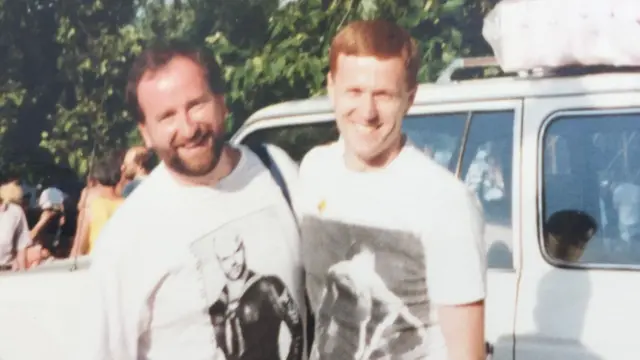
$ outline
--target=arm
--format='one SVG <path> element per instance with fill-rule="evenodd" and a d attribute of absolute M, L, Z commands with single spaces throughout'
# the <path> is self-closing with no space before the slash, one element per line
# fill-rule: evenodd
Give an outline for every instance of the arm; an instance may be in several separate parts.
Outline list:
<path fill-rule="evenodd" d="M 427 274 L 427 285 L 432 301 L 437 306 L 438 316 L 450 360 L 485 360 L 484 333 L 484 301 L 486 290 L 486 265 L 484 239 L 484 222 L 482 212 L 476 196 L 466 191 L 457 191 L 443 199 L 440 212 L 430 223 L 432 227 L 425 235 Z"/>
<path fill-rule="evenodd" d="M 447 346 L 449 357 L 453 360 L 484 360 L 486 356 L 485 352 L 484 331 L 484 301 L 480 300 L 469 304 L 439 306 L 438 311 L 438 315 L 441 323 L 441 327 Z"/>
<path fill-rule="evenodd" d="M 77 209 L 79 213 L 84 209 L 85 203 L 87 196 L 88 189 L 86 186 L 82 191 L 80 197 L 78 201 Z"/>
<path fill-rule="evenodd" d="M 54 212 L 50 210 L 44 210 L 39 218 L 38 222 L 36 224 L 30 231 L 30 237 L 35 240 L 37 239 L 41 232 L 51 219 L 54 215 Z"/>
<path fill-rule="evenodd" d="M 70 253 L 70 257 L 74 257 L 82 255 L 82 252 L 85 246 L 89 239 L 90 223 L 90 218 L 91 214 L 89 208 L 87 207 L 80 214 L 78 219 L 78 223 L 75 235 L 73 241 L 72 249 Z"/>
<path fill-rule="evenodd" d="M 18 221 L 14 235 L 14 242 L 15 246 L 16 254 L 13 265 L 13 270 L 23 270 L 27 268 L 27 248 L 32 244 L 32 240 L 29 233 L 28 225 L 25 214 L 21 209 L 19 213 Z"/>
<path fill-rule="evenodd" d="M 287 359 L 299 359 L 304 349 L 304 334 L 303 325 L 298 307 L 294 300 L 289 293 L 285 285 L 279 279 L 272 277 L 267 278 L 270 283 L 266 284 L 269 297 L 276 313 L 280 316 L 287 326 L 291 335 L 291 341 Z"/>
<path fill-rule="evenodd" d="M 77 208 L 78 212 L 76 224 L 76 228 L 74 233 L 74 237 L 72 241 L 72 248 L 70 252 L 70 257 L 75 257 L 79 255 L 77 252 L 77 246 L 78 240 L 82 231 L 83 223 L 85 218 L 85 214 L 87 207 L 89 188 L 85 187 L 82 192 L 79 200 Z"/>
<path fill-rule="evenodd" d="M 103 242 L 104 246 L 95 250 L 89 272 L 88 290 L 92 306 L 90 311 L 85 314 L 84 318 L 86 322 L 86 338 L 77 340 L 79 345 L 76 359 L 99 360 L 138 360 L 139 345 L 138 341 L 141 333 L 148 327 L 149 317 L 148 299 L 153 295 L 149 289 L 141 286 L 141 284 L 150 284 L 141 278 L 140 267 L 140 256 L 135 247 L 123 248 L 119 234 L 111 233 L 105 233 L 100 235 L 108 240 Z"/>

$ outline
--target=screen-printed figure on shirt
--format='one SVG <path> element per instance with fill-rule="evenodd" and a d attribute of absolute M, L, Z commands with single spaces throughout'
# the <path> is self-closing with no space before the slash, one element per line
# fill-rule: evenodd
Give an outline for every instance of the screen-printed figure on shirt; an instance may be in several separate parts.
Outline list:
<path fill-rule="evenodd" d="M 282 281 L 277 276 L 262 276 L 247 268 L 244 244 L 240 237 L 216 240 L 216 255 L 227 278 L 227 283 L 223 289 L 221 296 L 208 310 L 215 330 L 217 343 L 226 355 L 227 360 L 242 359 L 281 359 L 278 338 L 280 327 L 284 322 L 293 336 L 287 356 L 283 356 L 282 359 L 300 359 L 302 350 L 302 322 L 295 303 Z"/>
<path fill-rule="evenodd" d="M 209 296 L 210 305 L 208 311 L 215 335 L 215 342 L 227 360 L 303 360 L 304 350 L 304 332 L 301 312 L 292 294 L 285 283 L 279 276 L 272 274 L 265 274 L 251 268 L 247 256 L 248 252 L 255 249 L 248 246 L 246 238 L 260 233 L 242 235 L 236 231 L 218 231 L 202 240 L 212 244 L 208 248 L 213 254 L 199 254 L 200 257 L 208 257 L 216 263 L 217 269 L 202 270 L 210 275 L 204 277 L 210 289 L 220 282 L 221 290 L 214 296 Z M 269 260 L 269 252 L 261 254 L 263 259 Z M 283 332 L 287 333 L 289 341 L 283 341 Z M 211 276 L 212 270 L 223 276 Z"/>
<path fill-rule="evenodd" d="M 308 235 L 306 253 L 316 255 L 307 257 L 311 276 L 323 279 L 317 308 L 316 335 L 312 359 L 406 359 L 421 358 L 426 355 L 421 351 L 425 340 L 427 313 L 423 310 L 427 301 L 426 288 L 424 284 L 424 259 L 419 241 L 410 235 L 386 230 L 370 228 L 311 218 L 307 218 L 303 223 L 304 234 Z M 417 316 L 413 312 L 423 312 Z"/>

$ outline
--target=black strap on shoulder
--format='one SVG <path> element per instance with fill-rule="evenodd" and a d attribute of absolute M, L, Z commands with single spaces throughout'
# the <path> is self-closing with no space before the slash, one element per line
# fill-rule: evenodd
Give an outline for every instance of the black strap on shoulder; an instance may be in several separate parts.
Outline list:
<path fill-rule="evenodd" d="M 269 153 L 265 145 L 261 144 L 249 145 L 249 148 L 259 157 L 261 161 L 264 165 L 270 172 L 274 180 L 280 188 L 286 200 L 290 207 L 292 206 L 291 202 L 291 198 L 289 192 L 288 187 L 281 172 Z"/>
<path fill-rule="evenodd" d="M 285 180 L 277 165 L 270 155 L 264 144 L 253 144 L 248 146 L 260 159 L 263 164 L 270 172 L 275 182 L 277 183 L 290 207 L 293 210 L 289 191 Z M 315 326 L 315 318 L 311 310 L 309 300 L 305 291 L 305 298 L 307 310 L 307 355 L 310 355 L 314 338 Z"/>

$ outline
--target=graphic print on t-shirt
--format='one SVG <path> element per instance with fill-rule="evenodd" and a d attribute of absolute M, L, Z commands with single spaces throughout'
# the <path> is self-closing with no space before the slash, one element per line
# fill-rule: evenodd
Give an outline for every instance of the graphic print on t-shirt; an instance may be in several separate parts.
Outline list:
<path fill-rule="evenodd" d="M 401 232 L 353 225 L 307 217 L 302 222 L 304 244 L 303 255 L 308 276 L 313 280 L 308 283 L 311 297 L 316 297 L 317 311 L 315 342 L 312 355 L 313 359 L 349 360 L 374 359 L 418 359 L 427 356 L 424 352 L 429 313 L 427 297 L 425 263 L 422 243 L 415 235 Z"/>
<path fill-rule="evenodd" d="M 270 220 L 264 211 L 233 222 L 200 239 L 191 247 L 200 261 L 200 270 L 203 276 L 207 301 L 211 304 L 208 311 L 215 334 L 215 343 L 227 360 L 299 360 L 303 358 L 304 345 L 303 324 L 298 306 L 288 287 L 281 277 L 274 274 L 267 274 L 252 267 L 252 260 L 260 259 L 263 269 L 266 261 L 287 263 L 284 259 L 273 259 L 274 254 L 287 255 L 286 241 L 281 241 L 271 236 L 279 236 L 278 227 L 281 224 L 267 225 Z M 269 243 L 273 245 L 281 245 L 270 250 L 259 248 Z M 275 228 L 274 232 L 268 231 Z"/>

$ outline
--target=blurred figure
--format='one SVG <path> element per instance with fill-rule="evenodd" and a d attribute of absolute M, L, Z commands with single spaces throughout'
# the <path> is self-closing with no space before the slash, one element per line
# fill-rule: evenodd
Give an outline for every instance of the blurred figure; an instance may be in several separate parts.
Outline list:
<path fill-rule="evenodd" d="M 6 183 L 0 187 L 0 197 L 6 202 L 15 204 L 21 207 L 23 206 L 23 190 L 17 181 L 11 181 Z"/>
<path fill-rule="evenodd" d="M 80 212 L 85 208 L 93 194 L 93 191 L 92 191 L 97 183 L 95 179 L 90 176 L 87 176 L 86 187 L 82 190 L 80 198 L 78 202 L 78 211 Z"/>
<path fill-rule="evenodd" d="M 27 264 L 28 268 L 35 266 L 57 254 L 61 238 L 61 231 L 66 219 L 64 209 L 64 203 L 65 197 L 63 192 L 56 188 L 52 187 L 44 190 L 39 198 L 38 205 L 42 211 L 38 221 L 35 226 L 31 229 L 30 234 L 33 244 L 27 251 Z"/>
<path fill-rule="evenodd" d="M 127 180 L 127 181 L 122 190 L 122 196 L 125 198 L 146 178 L 153 168 L 153 153 L 148 149 L 142 146 L 136 146 L 129 149 L 126 154 L 122 166 L 122 172 L 123 178 Z"/>
<path fill-rule="evenodd" d="M 32 243 L 25 214 L 22 207 L 9 199 L 15 200 L 15 188 L 13 183 L 8 183 L 0 187 L 0 270 L 22 270 L 27 268 L 27 261 L 26 250 Z M 3 194 L 8 196 L 7 200 L 1 197 Z"/>
<path fill-rule="evenodd" d="M 73 242 L 74 243 L 78 242 L 76 240 L 79 234 L 83 224 L 85 211 L 88 207 L 96 192 L 95 186 L 97 182 L 90 175 L 87 176 L 86 185 L 82 191 L 77 205 L 78 216 L 77 214 L 76 228 L 74 233 L 75 235 Z"/>
<path fill-rule="evenodd" d="M 91 170 L 90 177 L 95 183 L 88 191 L 84 200 L 86 202 L 79 223 L 79 228 L 76 234 L 71 252 L 71 257 L 90 253 L 95 241 L 103 227 L 123 201 L 122 197 L 118 195 L 117 189 L 121 176 L 121 164 L 117 156 L 110 155 L 97 161 Z"/>

